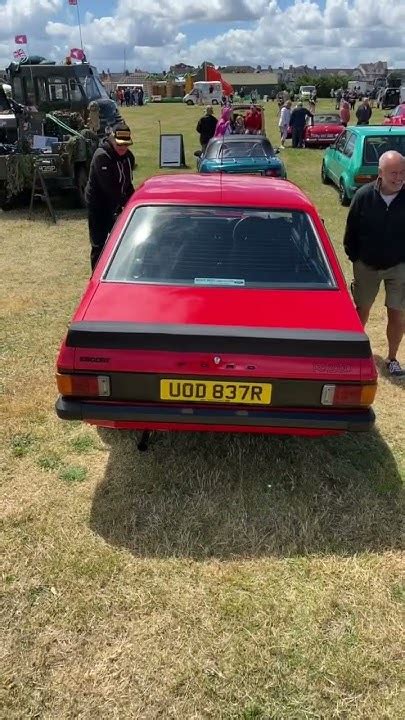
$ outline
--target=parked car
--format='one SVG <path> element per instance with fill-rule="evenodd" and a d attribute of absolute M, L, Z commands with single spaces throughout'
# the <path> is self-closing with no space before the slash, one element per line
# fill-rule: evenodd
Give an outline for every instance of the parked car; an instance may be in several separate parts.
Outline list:
<path fill-rule="evenodd" d="M 343 127 L 341 119 L 338 113 L 316 113 L 312 119 L 310 117 L 308 123 L 305 129 L 304 142 L 305 147 L 326 147 L 336 140 L 339 135 L 341 134 Z"/>
<path fill-rule="evenodd" d="M 215 172 L 253 174 L 275 177 L 287 178 L 286 171 L 283 163 L 277 155 L 278 150 L 274 150 L 270 142 L 266 137 L 259 135 L 229 135 L 222 138 L 211 138 L 204 152 L 198 150 L 195 154 L 198 158 L 197 165 L 198 173 L 211 173 Z"/>
<path fill-rule="evenodd" d="M 117 221 L 69 327 L 57 360 L 57 415 L 64 420 L 81 420 L 97 426 L 142 430 L 179 430 L 261 433 L 315 436 L 367 430 L 374 424 L 372 405 L 376 390 L 376 371 L 369 343 L 350 296 L 343 275 L 322 220 L 308 197 L 291 182 L 250 176 L 180 174 L 150 178 L 138 188 Z"/>
<path fill-rule="evenodd" d="M 348 205 L 359 187 L 376 179 L 378 172 L 378 164 L 380 156 L 388 150 L 396 150 L 405 155 L 405 127 L 392 126 L 386 128 L 382 126 L 351 126 L 342 132 L 338 139 L 326 151 L 322 160 L 321 177 L 324 184 L 331 182 L 338 186 L 341 205 Z"/>
<path fill-rule="evenodd" d="M 390 108 L 395 108 L 400 102 L 400 88 L 380 88 L 380 90 L 378 91 L 376 100 L 377 108 L 385 109 Z"/>
<path fill-rule="evenodd" d="M 395 108 L 389 113 L 385 115 L 385 119 L 384 120 L 383 125 L 392 125 L 397 126 L 397 125 L 401 126 L 405 125 L 405 103 L 402 103 Z"/>

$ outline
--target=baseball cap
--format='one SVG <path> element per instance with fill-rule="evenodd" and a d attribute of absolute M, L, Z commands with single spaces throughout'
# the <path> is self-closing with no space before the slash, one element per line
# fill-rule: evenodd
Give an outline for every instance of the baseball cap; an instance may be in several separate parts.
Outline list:
<path fill-rule="evenodd" d="M 123 122 L 117 124 L 113 127 L 111 135 L 114 139 L 117 145 L 123 146 L 123 145 L 127 146 L 134 145 L 131 136 L 131 132 L 128 126 Z"/>

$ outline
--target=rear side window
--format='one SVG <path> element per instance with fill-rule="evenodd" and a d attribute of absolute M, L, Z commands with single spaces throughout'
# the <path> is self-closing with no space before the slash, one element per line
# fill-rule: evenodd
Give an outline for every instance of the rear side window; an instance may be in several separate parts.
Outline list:
<path fill-rule="evenodd" d="M 244 287 L 329 288 L 336 286 L 320 240 L 307 214 L 299 211 L 257 210 L 240 208 L 208 207 L 148 206 L 135 209 L 104 278 L 108 281 L 123 282 L 171 284 L 202 286 Z"/>
<path fill-rule="evenodd" d="M 349 157 L 352 157 L 354 150 L 356 141 L 356 137 L 353 133 L 351 134 L 350 134 L 345 147 L 344 150 L 344 154 Z"/>
<path fill-rule="evenodd" d="M 347 132 L 343 132 L 339 137 L 336 144 L 336 148 L 339 152 L 343 152 L 346 143 L 347 137 Z"/>

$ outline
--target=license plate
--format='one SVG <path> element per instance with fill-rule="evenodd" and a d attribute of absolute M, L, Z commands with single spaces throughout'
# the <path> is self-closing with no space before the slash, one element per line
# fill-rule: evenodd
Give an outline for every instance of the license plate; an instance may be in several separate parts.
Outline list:
<path fill-rule="evenodd" d="M 51 174 L 56 172 L 56 167 L 54 166 L 50 166 L 46 165 L 42 166 L 41 165 L 37 167 L 41 172 L 45 174 L 47 173 Z"/>
<path fill-rule="evenodd" d="M 224 381 L 161 379 L 160 384 L 160 399 L 168 401 L 182 401 L 245 404 L 254 405 L 269 405 L 271 401 L 272 385 L 265 383 L 236 382 Z"/>

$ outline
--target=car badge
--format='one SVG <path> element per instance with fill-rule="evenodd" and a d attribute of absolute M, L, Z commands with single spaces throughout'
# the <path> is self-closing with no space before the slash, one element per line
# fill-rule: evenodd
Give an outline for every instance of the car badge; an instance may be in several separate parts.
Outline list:
<path fill-rule="evenodd" d="M 214 364 L 219 365 L 221 362 L 221 358 L 218 356 L 216 356 L 213 358 Z"/>

